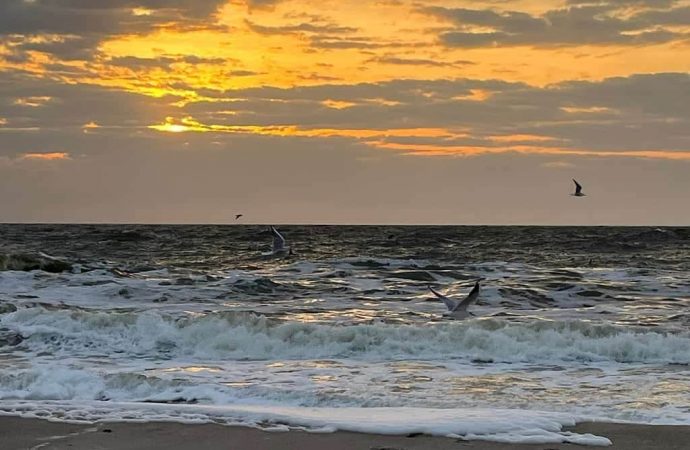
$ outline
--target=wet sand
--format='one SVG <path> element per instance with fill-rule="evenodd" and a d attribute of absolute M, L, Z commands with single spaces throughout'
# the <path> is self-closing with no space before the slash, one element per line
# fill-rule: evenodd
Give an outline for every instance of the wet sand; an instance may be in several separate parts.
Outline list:
<path fill-rule="evenodd" d="M 636 450 L 686 450 L 690 441 L 690 426 L 656 426 L 598 423 L 581 424 L 570 430 L 580 433 L 591 433 L 609 438 L 614 444 L 608 447 L 596 447 L 568 444 L 507 444 L 479 441 L 463 441 L 455 439 L 425 436 L 389 436 L 344 432 L 319 434 L 296 431 L 286 432 L 268 432 L 250 428 L 207 424 L 203 425 L 186 425 L 171 423 L 100 423 L 92 425 L 77 425 L 11 417 L 0 417 L 0 450 L 99 449 L 107 450 L 114 449 L 142 450 L 177 449 L 214 450 L 218 449 L 243 450 L 439 450 L 462 449 L 491 450 L 557 450 L 615 449 Z"/>

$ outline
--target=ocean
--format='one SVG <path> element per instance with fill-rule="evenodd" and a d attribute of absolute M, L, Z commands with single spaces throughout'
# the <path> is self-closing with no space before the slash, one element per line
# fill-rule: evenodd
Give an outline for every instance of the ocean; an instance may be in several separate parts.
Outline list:
<path fill-rule="evenodd" d="M 411 226 L 279 226 L 295 253 L 286 258 L 268 258 L 272 238 L 266 226 L 74 225 L 7 225 L 0 225 L 0 313 L 0 414 L 76 422 L 105 420 L 240 424 L 275 431 L 295 429 L 326 433 L 335 429 L 390 434 L 424 433 L 508 442 L 569 442 L 607 445 L 607 437 L 569 433 L 562 428 L 583 421 L 621 421 L 649 424 L 690 424 L 690 228 L 618 227 Z M 428 285 L 459 300 L 481 279 L 479 301 L 468 309 L 474 316 L 461 320 L 445 315 L 446 307 L 429 292 Z M 67 272 L 31 265 L 33 260 L 53 261 L 39 252 L 70 264 Z"/>

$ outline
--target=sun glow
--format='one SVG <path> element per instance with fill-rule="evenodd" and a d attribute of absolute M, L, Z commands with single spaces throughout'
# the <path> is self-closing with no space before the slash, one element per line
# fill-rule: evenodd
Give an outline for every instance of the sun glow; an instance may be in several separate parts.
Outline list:
<path fill-rule="evenodd" d="M 154 125 L 149 127 L 159 131 L 167 132 L 176 133 L 181 133 L 185 132 L 192 131 L 190 127 L 178 124 L 166 123 L 161 125 Z M 195 131 L 201 131 L 199 130 L 194 130 Z"/>

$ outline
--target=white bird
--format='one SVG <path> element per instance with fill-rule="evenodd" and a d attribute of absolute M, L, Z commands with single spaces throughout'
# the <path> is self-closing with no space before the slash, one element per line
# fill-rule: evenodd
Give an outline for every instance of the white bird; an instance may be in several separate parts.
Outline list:
<path fill-rule="evenodd" d="M 586 195 L 583 193 L 582 192 L 582 187 L 574 178 L 573 181 L 575 184 L 575 191 L 571 196 L 581 197 Z"/>
<path fill-rule="evenodd" d="M 468 295 L 461 301 L 454 300 L 436 291 L 429 285 L 428 287 L 431 292 L 446 305 L 449 313 L 445 313 L 455 318 L 463 318 L 474 315 L 468 311 L 467 312 L 468 307 L 477 300 L 480 289 L 480 282 L 478 279 Z"/>
<path fill-rule="evenodd" d="M 277 256 L 291 255 L 292 253 L 291 247 L 286 245 L 286 240 L 282 234 L 273 226 L 271 226 L 270 230 L 273 236 L 272 252 L 271 253 L 272 255 Z"/>

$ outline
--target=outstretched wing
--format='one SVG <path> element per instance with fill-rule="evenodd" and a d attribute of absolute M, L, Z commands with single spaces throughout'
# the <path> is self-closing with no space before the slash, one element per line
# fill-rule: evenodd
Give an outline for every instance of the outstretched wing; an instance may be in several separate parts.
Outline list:
<path fill-rule="evenodd" d="M 582 187 L 574 178 L 573 181 L 575 183 L 576 189 L 575 194 L 580 194 L 582 190 Z"/>
<path fill-rule="evenodd" d="M 276 252 L 283 251 L 285 248 L 286 239 L 275 229 L 275 227 L 271 226 L 271 232 L 273 236 L 273 245 L 272 249 L 274 253 Z"/>
<path fill-rule="evenodd" d="M 429 285 L 428 287 L 431 292 L 439 299 L 445 304 L 449 311 L 453 311 L 460 305 L 453 300 L 442 294 L 441 294 L 435 290 Z"/>
<path fill-rule="evenodd" d="M 477 299 L 479 294 L 480 288 L 479 281 L 476 281 L 475 285 L 466 298 L 459 302 L 456 307 L 452 310 L 453 312 L 457 311 L 466 310 L 470 304 L 474 303 Z"/>

